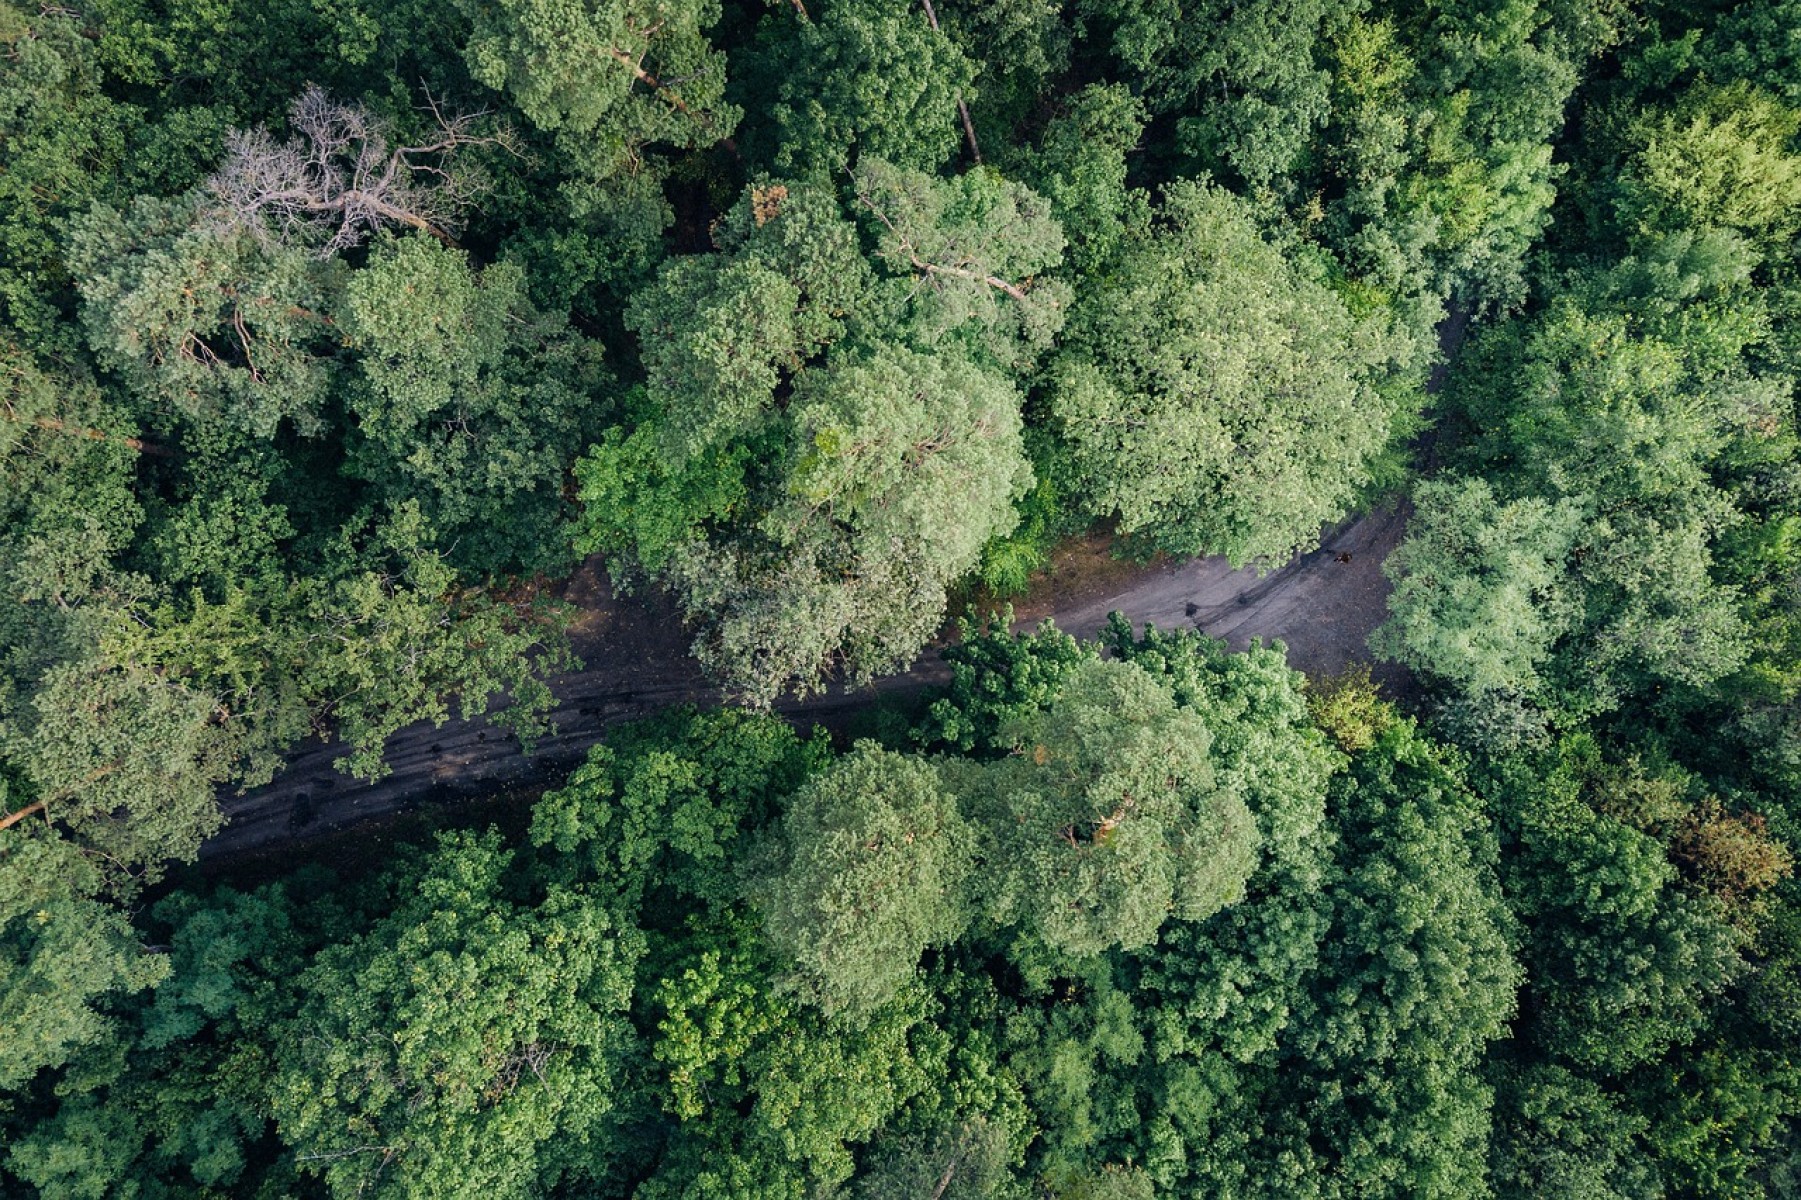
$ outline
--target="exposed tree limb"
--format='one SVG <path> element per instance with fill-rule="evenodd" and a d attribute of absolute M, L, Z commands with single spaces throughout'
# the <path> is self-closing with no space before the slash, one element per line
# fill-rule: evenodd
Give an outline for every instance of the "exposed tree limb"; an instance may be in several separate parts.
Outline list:
<path fill-rule="evenodd" d="M 675 110 L 699 124 L 711 128 L 712 122 L 709 117 L 690 108 L 672 88 L 644 69 L 640 60 L 614 46 L 609 46 L 606 53 L 628 69 L 638 81 L 650 88 Z M 742 158 L 734 139 L 728 137 L 720 137 L 717 144 L 725 148 L 736 158 Z"/>
<path fill-rule="evenodd" d="M 46 807 L 46 802 L 41 800 L 33 804 L 0 818 L 0 831 L 11 827 L 35 812 L 43 811 Z"/>
<path fill-rule="evenodd" d="M 58 418 L 46 416 L 39 416 L 31 419 L 31 424 L 35 427 L 89 440 L 107 442 L 123 446 L 135 452 L 156 457 L 168 457 L 172 454 L 167 448 L 133 437 L 109 433 L 95 428 L 70 423 Z"/>
<path fill-rule="evenodd" d="M 983 161 L 969 111 L 960 91 L 956 94 L 956 102 L 964 129 L 968 145 L 975 163 L 980 165 Z M 941 32 L 938 20 L 932 0 L 921 0 L 931 28 L 935 32 Z M 795 0 L 797 6 L 801 0 Z"/>
<path fill-rule="evenodd" d="M 1024 289 L 1006 280 L 988 273 L 950 264 L 934 263 L 922 258 L 911 238 L 901 232 L 869 194 L 864 189 L 858 189 L 858 198 L 894 236 L 898 247 L 915 269 L 928 276 L 950 277 L 978 282 L 1002 292 L 1018 302 L 1025 303 L 1029 298 Z"/>
<path fill-rule="evenodd" d="M 447 116 L 427 93 L 427 106 L 439 128 L 439 135 L 425 144 L 390 147 L 383 124 L 358 105 L 339 104 L 314 85 L 293 102 L 289 117 L 297 137 L 278 142 L 265 128 L 228 134 L 226 162 L 208 182 L 220 218 L 232 229 L 248 229 L 260 236 L 328 233 L 319 251 L 324 258 L 361 243 L 372 231 L 397 224 L 428 233 L 448 245 L 455 245 L 450 223 L 477 191 L 472 179 L 451 170 L 450 162 L 459 149 L 474 145 L 514 146 L 510 132 L 475 133 L 481 114 Z"/>

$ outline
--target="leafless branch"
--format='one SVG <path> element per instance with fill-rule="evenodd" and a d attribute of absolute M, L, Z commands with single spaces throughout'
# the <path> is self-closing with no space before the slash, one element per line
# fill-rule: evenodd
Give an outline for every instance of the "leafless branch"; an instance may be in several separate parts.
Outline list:
<path fill-rule="evenodd" d="M 45 811 L 47 802 L 41 800 L 0 818 L 0 831 L 9 828 L 36 812 Z"/>
<path fill-rule="evenodd" d="M 290 106 L 291 137 L 282 141 L 263 128 L 229 133 L 225 163 L 208 182 L 219 219 L 232 228 L 283 241 L 320 239 L 319 256 L 327 258 L 361 243 L 372 232 L 391 225 L 415 228 L 451 245 L 457 216 L 474 199 L 479 187 L 472 175 L 453 169 L 456 153 L 469 146 L 496 145 L 511 151 L 515 147 L 510 131 L 477 132 L 485 113 L 450 115 L 427 91 L 425 107 L 436 125 L 436 136 L 415 145 L 392 146 L 384 124 L 359 105 L 339 103 L 311 85 Z"/>

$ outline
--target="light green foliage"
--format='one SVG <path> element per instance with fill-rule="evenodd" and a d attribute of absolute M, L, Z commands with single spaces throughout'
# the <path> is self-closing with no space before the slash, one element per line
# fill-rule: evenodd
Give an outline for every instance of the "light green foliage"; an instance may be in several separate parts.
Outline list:
<path fill-rule="evenodd" d="M 1623 221 L 1642 232 L 1673 232 L 1706 225 L 1722 226 L 1781 248 L 1801 225 L 1801 112 L 1758 90 L 1741 85 L 1696 90 L 1676 110 L 1645 117 L 1636 133 L 1642 146 L 1622 183 L 1619 204 Z"/>
<path fill-rule="evenodd" d="M 1156 226 L 1132 242 L 1105 283 L 1086 294 L 1073 312 L 1067 346 L 1052 367 L 1051 411 L 1079 479 L 1083 503 L 1095 518 L 1114 517 L 1122 530 L 1179 555 L 1223 553 L 1234 562 L 1276 562 L 1317 543 L 1320 527 L 1340 515 L 1386 440 L 1395 405 L 1376 385 L 1395 351 L 1378 320 L 1357 320 L 1333 293 L 1260 236 L 1243 203 L 1217 188 L 1183 182 L 1168 189 Z"/>
<path fill-rule="evenodd" d="M 1513 305 L 1524 295 L 1527 256 L 1547 223 L 1560 170 L 1549 145 L 1561 126 L 1584 58 L 1615 39 L 1624 20 L 1623 5 L 1498 3 L 1476 0 L 1347 21 L 1333 41 L 1334 113 L 1325 156 L 1345 192 L 1325 205 L 1323 229 L 1360 276 L 1403 297 L 1424 296 L 1430 311 L 1436 298 L 1454 294 L 1466 302 Z M 1434 36 L 1419 37 L 1420 22 L 1429 22 Z"/>
<path fill-rule="evenodd" d="M 41 1069 L 62 1067 L 81 1050 L 117 1037 L 117 1030 L 104 1011 L 110 1001 L 155 985 L 168 974 L 168 962 L 145 954 L 122 913 L 95 897 L 102 876 L 77 849 L 34 823 L 0 832 L 0 1021 L 8 1032 L 0 1056 L 0 1094 L 27 1084 Z M 0 788 L 0 808 L 18 799 Z"/>
<path fill-rule="evenodd" d="M 297 673 L 333 718 L 350 753 L 337 764 L 367 779 L 386 774 L 381 745 L 391 732 L 423 719 L 440 725 L 450 717 L 454 696 L 458 715 L 466 720 L 487 711 L 495 696 L 505 693 L 510 703 L 495 718 L 529 743 L 544 727 L 542 715 L 555 705 L 544 675 L 573 665 L 565 628 L 569 611 L 531 588 L 513 594 L 455 590 L 455 573 L 443 557 L 428 549 L 418 510 L 409 504 L 344 559 L 358 565 L 342 576 L 300 586 L 301 629 L 324 627 L 335 631 L 310 669 Z"/>
<path fill-rule="evenodd" d="M 571 454 L 599 429 L 598 347 L 530 306 L 519 269 L 502 263 L 475 274 L 462 256 L 418 235 L 380 243 L 346 290 L 343 336 L 357 350 L 361 379 L 350 398 L 361 442 L 353 451 L 353 469 L 398 502 L 416 499 L 438 537 L 455 546 L 456 561 L 478 571 L 532 570 L 562 565 L 563 488 Z"/>
<path fill-rule="evenodd" d="M 865 1012 L 887 1002 L 914 975 L 920 955 L 928 946 L 945 944 L 960 935 L 967 922 L 965 890 L 976 847 L 975 831 L 964 821 L 929 765 L 864 743 L 812 778 L 787 802 L 778 829 L 774 860 L 751 894 L 763 914 L 767 939 L 777 952 L 794 963 L 797 987 L 828 1012 Z"/>
<path fill-rule="evenodd" d="M 789 409 L 799 455 L 789 474 L 790 500 L 772 510 L 763 527 L 781 539 L 796 536 L 826 514 L 852 531 L 856 558 L 867 561 L 903 546 L 941 586 L 972 569 L 985 542 L 1010 532 L 1016 520 L 1013 505 L 1030 483 L 1030 470 L 1022 450 L 1019 393 L 1000 376 L 959 359 L 884 348 L 865 360 L 841 359 L 802 382 Z"/>
<path fill-rule="evenodd" d="M 576 464 L 574 471 L 583 505 L 574 546 L 579 553 L 605 553 L 624 578 L 631 563 L 653 572 L 662 570 L 670 556 L 704 537 L 706 523 L 722 521 L 744 504 L 750 448 L 740 445 L 699 453 L 672 463 L 665 449 L 662 429 L 645 423 L 626 435 L 621 427 L 610 428 Z"/>
<path fill-rule="evenodd" d="M 932 0 L 88 0 L 79 10 L 0 4 L 0 817 L 0 1034 L 0 1192 L 102 1200 L 333 1195 L 956 1200 L 1778 1195 L 1796 1190 L 1801 923 L 1792 873 L 1801 767 L 1801 448 L 1793 384 L 1801 358 L 1801 11 L 1794 0 Z M 1420 468 L 1381 648 L 1412 668 L 1437 744 L 1356 674 L 1304 682 L 1280 647 L 1111 624 L 1098 641 L 966 626 L 944 694 L 919 697 L 916 755 L 806 737 L 765 713 L 684 710 L 621 729 L 533 807 L 528 846 L 472 833 L 349 854 L 357 879 L 307 871 L 248 895 L 163 882 L 220 822 L 219 793 L 269 780 L 299 740 L 330 735 L 356 775 L 379 776 L 391 731 L 488 708 L 531 735 L 552 702 L 544 674 L 570 663 L 556 579 L 575 553 L 605 553 L 618 596 L 650 584 L 683 608 L 704 666 L 755 702 L 904 667 L 943 627 L 949 597 L 1011 595 L 1073 534 L 1120 533 L 1123 548 L 1275 565 Z M 493 134 L 393 161 L 357 133 L 312 151 L 358 177 L 349 233 L 439 216 L 456 227 L 326 248 L 318 199 L 271 223 L 264 188 L 307 174 L 299 94 L 315 84 L 397 146 Z M 1426 440 L 1424 372 L 1438 345 L 1450 356 Z M 899 694 L 877 721 L 900 741 Z"/>
<path fill-rule="evenodd" d="M 1602 275 L 1534 320 L 1499 330 L 1485 342 L 1453 400 L 1479 431 L 1463 458 L 1492 482 L 1437 483 L 1420 489 L 1415 531 L 1394 559 L 1399 578 L 1393 621 L 1380 636 L 1385 651 L 1471 691 L 1512 690 L 1576 713 L 1610 709 L 1643 686 L 1708 687 L 1738 671 L 1751 650 L 1738 590 L 1719 580 L 1719 548 L 1767 489 L 1758 479 L 1792 454 L 1789 384 L 1753 368 L 1766 326 L 1758 311 L 1733 295 L 1745 263 L 1729 238 L 1673 238 Z"/>
<path fill-rule="evenodd" d="M 1427 482 L 1415 492 L 1416 515 L 1405 543 L 1384 563 L 1384 571 L 1395 583 L 1388 622 L 1371 638 L 1376 651 L 1477 694 L 1500 692 L 1530 693 L 1539 685 L 1538 673 L 1557 639 L 1571 629 L 1580 615 L 1564 583 L 1565 568 L 1583 517 L 1578 507 L 1566 499 L 1553 504 L 1535 497 L 1501 503 L 1480 478 Z"/>
<path fill-rule="evenodd" d="M 852 183 L 866 224 L 876 237 L 878 260 L 907 287 L 914 315 L 908 332 L 927 345 L 954 331 L 974 328 L 974 348 L 1006 366 L 1017 366 L 1046 349 L 1062 326 L 1070 293 L 1056 281 L 1034 278 L 1061 263 L 1064 236 L 1044 197 L 987 169 L 976 169 L 948 181 L 892 165 L 865 154 L 852 172 Z"/>
<path fill-rule="evenodd" d="M 1331 834 L 1326 822 L 1326 792 L 1330 777 L 1342 764 L 1311 725 L 1301 676 L 1287 667 L 1279 649 L 1256 645 L 1242 653 L 1229 653 L 1221 643 L 1191 630 L 1164 632 L 1148 626 L 1138 636 L 1115 614 L 1101 640 L 1110 652 L 1167 683 L 1179 704 L 1205 722 L 1211 731 L 1216 787 L 1241 797 L 1256 823 L 1259 840 L 1256 868 L 1247 881 L 1245 899 L 1200 923 L 1167 927 L 1158 947 L 1143 951 L 1145 987 L 1161 994 L 1152 1022 L 1160 1054 L 1201 1055 L 1215 1049 L 1238 1061 L 1270 1051 L 1289 1017 L 1303 979 L 1315 964 L 1327 914 L 1319 894 L 1325 883 Z M 1175 1090 L 1196 1091 L 1202 1086 L 1192 1079 Z"/>
<path fill-rule="evenodd" d="M 824 187 L 770 182 L 749 187 L 716 234 L 721 254 L 677 259 L 665 265 L 654 284 L 635 295 L 625 321 L 639 335 L 650 395 L 672 458 L 679 463 L 724 440 L 755 431 L 774 405 L 776 389 L 814 361 L 869 304 L 870 271 L 858 250 L 855 227 L 842 216 L 835 197 Z"/>
<path fill-rule="evenodd" d="M 755 701 L 766 702 L 785 686 L 815 690 L 834 669 L 860 681 L 911 661 L 942 620 L 947 585 L 976 565 L 983 544 L 1010 531 L 1017 519 L 1013 505 L 1030 478 L 1020 439 L 1019 396 L 1003 378 L 963 360 L 885 346 L 867 358 L 840 358 L 800 381 L 790 409 L 794 446 L 783 472 L 785 494 L 774 500 L 753 536 L 737 544 L 698 544 L 672 555 L 665 573 L 691 612 L 713 613 L 716 624 L 696 645 L 701 659 Z"/>
<path fill-rule="evenodd" d="M 561 611 L 530 595 L 503 598 L 456 591 L 453 569 L 426 546 L 416 507 L 362 538 L 344 534 L 338 574 L 293 580 L 273 576 L 229 587 L 215 600 L 199 590 L 160 600 L 141 578 L 89 571 L 65 591 L 40 592 L 29 582 L 5 613 L 17 630 L 18 693 L 0 711 L 0 750 L 34 798 L 124 878 L 146 871 L 154 878 L 169 858 L 190 859 L 219 824 L 218 785 L 267 781 L 279 765 L 279 753 L 327 717 L 335 722 L 347 754 L 339 763 L 370 779 L 385 772 L 381 748 L 389 732 L 418 720 L 448 720 L 453 696 L 463 717 L 486 711 L 493 696 L 505 690 L 514 704 L 502 717 L 529 740 L 552 699 L 537 671 L 568 662 Z M 58 660 L 43 666 L 32 660 L 51 646 Z"/>
<path fill-rule="evenodd" d="M 888 0 L 820 0 L 809 8 L 811 19 L 795 24 L 788 13 L 774 14 L 767 20 L 781 23 L 781 33 L 768 35 L 751 70 L 774 82 L 766 158 L 777 170 L 827 175 L 843 169 L 856 157 L 871 156 L 906 167 L 933 170 L 954 154 L 962 136 L 956 106 L 958 94 L 968 97 L 977 66 L 952 39 L 930 29 L 923 7 Z"/>
<path fill-rule="evenodd" d="M 67 264 L 81 284 L 82 318 L 88 341 L 102 364 L 119 374 L 143 405 L 172 408 L 196 419 L 215 417 L 267 438 L 286 420 L 302 433 L 318 433 L 323 418 L 320 411 L 336 371 L 328 308 L 341 280 L 336 264 L 320 262 L 297 248 L 260 243 L 252 234 L 210 227 L 197 196 L 173 201 L 139 198 L 122 214 L 98 205 L 73 223 Z"/>
<path fill-rule="evenodd" d="M 236 775 L 241 749 L 234 730 L 217 723 L 221 697 L 161 676 L 153 661 L 96 659 L 58 665 L 38 677 L 29 712 L 7 723 L 0 746 L 29 783 L 31 794 L 85 844 L 113 860 L 126 875 L 146 868 L 154 879 L 166 858 L 192 859 L 202 841 L 223 823 L 217 808 L 216 788 Z M 129 634 L 128 616 L 120 612 L 116 631 Z"/>
<path fill-rule="evenodd" d="M 915 656 L 941 622 L 945 600 L 943 586 L 902 546 L 879 546 L 880 557 L 858 561 L 841 530 L 813 524 L 779 547 L 690 543 L 671 555 L 663 578 L 703 626 L 691 650 L 704 666 L 750 703 L 765 706 L 786 690 L 804 694 L 821 691 L 835 675 L 856 685 L 901 667 Z"/>
<path fill-rule="evenodd" d="M 1149 944 L 1170 914 L 1196 921 L 1240 900 L 1256 861 L 1259 832 L 1239 793 L 1219 786 L 1210 752 L 1212 735 L 1200 715 L 1177 707 L 1167 687 L 1132 665 L 1092 662 L 1074 669 L 1063 681 L 1058 698 L 1041 714 L 1025 718 L 1001 735 L 1018 749 L 1014 756 L 982 768 L 979 778 L 952 774 L 952 787 L 963 786 L 969 815 L 985 824 L 993 841 L 981 877 L 990 918 L 1002 924 L 1020 924 L 1063 953 L 1079 956 Z"/>
<path fill-rule="evenodd" d="M 754 182 L 714 234 L 720 254 L 676 260 L 633 302 L 626 321 L 641 337 L 648 379 L 636 429 L 610 432 L 577 469 L 588 509 L 576 543 L 653 572 L 676 593 L 699 627 L 696 656 L 745 697 L 764 704 L 786 689 L 815 690 L 834 674 L 862 681 L 911 661 L 942 621 L 948 587 L 979 565 L 985 547 L 1014 530 L 1031 477 L 1024 451 L 1020 393 L 997 368 L 1015 363 L 1055 327 L 1058 290 L 992 275 L 1054 264 L 1062 241 L 1040 198 L 988 174 L 952 184 L 867 159 L 856 172 L 857 208 L 877 235 L 877 275 L 835 196 L 821 184 Z"/>
<path fill-rule="evenodd" d="M 322 1178 L 335 1195 L 524 1196 L 540 1191 L 582 1160 L 579 1146 L 602 1133 L 616 1095 L 618 1064 L 632 1042 L 623 1018 L 639 947 L 612 924 L 601 905 L 557 889 L 526 905 L 507 898 L 501 884 L 511 858 L 495 836 L 446 836 L 420 873 L 399 886 L 399 906 L 366 933 L 324 951 L 296 984 L 305 999 L 281 1039 L 269 1104 L 284 1138 L 295 1148 L 299 1170 Z"/>

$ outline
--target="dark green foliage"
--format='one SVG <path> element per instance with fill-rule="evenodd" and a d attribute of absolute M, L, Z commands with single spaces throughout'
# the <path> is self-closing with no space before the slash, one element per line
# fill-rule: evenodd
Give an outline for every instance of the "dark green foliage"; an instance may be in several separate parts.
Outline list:
<path fill-rule="evenodd" d="M 855 157 L 872 156 L 908 167 L 935 170 L 954 153 L 961 139 L 956 102 L 959 92 L 966 92 L 977 68 L 952 39 L 932 30 L 922 6 L 884 0 L 820 0 L 801 21 L 786 11 L 771 14 L 747 69 L 767 90 L 769 131 L 754 140 L 769 168 L 806 175 L 828 175 L 843 170 Z"/>
<path fill-rule="evenodd" d="M 503 878 L 513 856 L 493 836 L 445 838 L 419 874 L 394 880 L 400 904 L 375 927 L 320 954 L 296 984 L 305 999 L 280 1037 L 268 1103 L 301 1172 L 322 1177 L 337 1194 L 525 1194 L 539 1190 L 568 1170 L 590 1171 L 594 1164 L 577 1150 L 605 1134 L 631 1032 L 623 1020 L 640 946 L 596 901 L 555 887 L 523 904 L 508 898 Z"/>
<path fill-rule="evenodd" d="M 382 243 L 348 289 L 343 336 L 357 350 L 360 380 L 349 396 L 360 439 L 352 448 L 353 470 L 394 506 L 417 497 L 431 526 L 454 549 L 457 562 L 475 573 L 552 569 L 567 565 L 563 528 L 571 507 L 566 503 L 567 447 L 585 443 L 601 425 L 599 345 L 571 334 L 563 321 L 538 312 L 525 297 L 523 273 L 509 264 L 497 264 L 476 275 L 461 256 L 415 236 Z"/>
<path fill-rule="evenodd" d="M 103 0 L 41 7 L 0 4 L 0 1192 L 62 1197 L 545 1196 L 1141 1200 L 1154 1196 L 1780 1197 L 1801 1181 L 1801 897 L 1792 878 L 1801 797 L 1801 47 L 1796 0 L 762 0 Z M 622 729 L 534 805 L 526 845 L 466 830 L 411 849 L 373 840 L 360 881 L 309 870 L 249 892 L 169 882 L 221 823 L 220 794 L 272 780 L 299 742 L 323 735 L 352 775 L 382 776 L 389 733 L 490 709 L 531 743 L 570 657 L 561 573 L 600 553 L 614 585 L 672 592 L 709 674 L 755 704 L 907 669 L 961 601 L 1029 593 L 1068 535 L 1280 568 L 1350 511 L 1408 491 L 1389 622 L 1376 638 L 1411 716 L 1381 698 L 1365 665 L 1304 681 L 1276 646 L 1110 623 L 1097 643 L 965 621 L 941 693 L 905 689 L 807 739 L 765 713 L 681 710 Z M 1340 645 L 1347 594 L 1326 599 L 1309 649 Z"/>
<path fill-rule="evenodd" d="M 130 926 L 119 912 L 92 896 L 99 888 L 98 873 L 73 847 L 32 827 L 0 833 L 0 979 L 0 1015 L 9 1031 L 5 1055 L 0 1057 L 0 1091 L 16 1090 L 43 1069 L 61 1067 L 80 1049 L 114 1036 L 112 1024 L 98 1006 L 112 996 L 127 996 L 165 979 L 169 964 L 141 954 Z"/>
<path fill-rule="evenodd" d="M 958 642 L 943 653 L 953 675 L 946 696 L 933 701 L 927 719 L 914 734 L 926 746 L 944 745 L 962 752 L 1006 750 L 1001 730 L 1041 711 L 1060 693 L 1061 683 L 1069 671 L 1093 657 L 1093 651 L 1045 621 L 1030 634 L 1011 634 L 1011 609 L 990 616 L 980 625 L 960 617 Z"/>
<path fill-rule="evenodd" d="M 729 709 L 709 714 L 679 709 L 644 725 L 631 726 L 594 751 L 561 788 L 546 794 L 534 808 L 531 841 L 552 848 L 565 864 L 578 864 L 572 879 L 593 882 L 603 898 L 617 897 L 633 909 L 649 894 L 666 891 L 718 906 L 736 897 L 735 863 L 743 857 L 742 837 L 772 819 L 779 798 L 799 787 L 821 763 L 825 748 L 818 742 L 802 743 L 788 725 L 769 717 Z"/>

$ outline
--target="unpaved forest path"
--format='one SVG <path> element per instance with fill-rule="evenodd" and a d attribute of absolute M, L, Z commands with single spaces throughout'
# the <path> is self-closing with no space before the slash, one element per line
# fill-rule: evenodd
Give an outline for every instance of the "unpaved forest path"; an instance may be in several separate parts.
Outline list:
<path fill-rule="evenodd" d="M 556 735 L 541 739 L 533 756 L 524 756 L 513 736 L 484 719 L 409 726 L 388 739 L 386 759 L 392 773 L 372 785 L 340 774 L 331 764 L 344 751 L 337 743 L 313 743 L 290 756 L 287 770 L 270 785 L 222 801 L 229 825 L 202 847 L 202 859 L 213 860 L 331 834 L 364 820 L 489 795 L 501 788 L 564 775 L 612 726 L 678 703 L 717 704 L 724 698 L 687 652 L 689 638 L 673 605 L 659 595 L 615 599 L 597 567 L 590 563 L 571 580 L 565 595 L 583 608 L 574 633 L 584 669 L 554 677 Z M 1231 568 L 1222 558 L 1131 566 L 1111 561 L 1101 538 L 1072 547 L 1031 595 L 1016 604 L 1017 627 L 1029 627 L 1047 615 L 1072 635 L 1089 636 L 1103 627 L 1110 612 L 1121 611 L 1135 624 L 1198 628 L 1241 649 L 1255 636 L 1287 642 L 1291 664 L 1310 674 L 1329 674 L 1369 657 L 1364 640 L 1384 616 L 1388 586 L 1379 566 L 1403 534 L 1403 511 L 1372 512 L 1339 528 L 1317 549 L 1266 575 Z M 866 688 L 780 702 L 776 710 L 797 720 L 831 722 L 885 694 L 913 691 L 949 677 L 935 650 L 928 648 L 914 669 Z M 1385 681 L 1404 688 L 1404 680 L 1391 672 Z"/>
<path fill-rule="evenodd" d="M 490 796 L 502 788 L 550 780 L 567 773 L 612 726 L 678 703 L 719 704 L 724 699 L 688 653 L 689 637 L 672 602 L 659 594 L 617 599 L 596 564 L 590 562 L 566 583 L 563 595 L 582 609 L 573 633 L 584 669 L 552 678 L 557 731 L 526 757 L 510 734 L 482 719 L 403 728 L 386 743 L 389 776 L 371 785 L 340 774 L 331 764 L 344 751 L 335 743 L 314 743 L 290 755 L 285 773 L 263 788 L 221 800 L 229 824 L 201 848 L 202 861 L 216 861 L 328 836 L 363 821 Z M 1365 639 L 1385 617 L 1389 586 L 1379 567 L 1405 532 L 1406 508 L 1374 511 L 1339 527 L 1315 550 L 1266 575 L 1231 567 L 1221 558 L 1131 566 L 1112 559 L 1106 539 L 1095 537 L 1067 548 L 1029 596 L 1015 604 L 1016 628 L 1027 628 L 1047 616 L 1076 636 L 1092 635 L 1118 610 L 1134 624 L 1197 628 L 1242 649 L 1253 637 L 1286 642 L 1290 664 L 1312 676 L 1332 674 L 1370 658 Z M 864 688 L 778 703 L 777 711 L 803 722 L 834 723 L 885 694 L 910 692 L 949 678 L 934 648 L 928 648 L 911 671 Z M 1469 310 L 1455 307 L 1438 327 L 1441 363 L 1432 371 L 1426 392 L 1438 391 L 1469 327 Z M 1398 668 L 1371 663 L 1374 676 L 1391 695 L 1407 693 L 1412 681 Z M 1419 449 L 1429 469 L 1436 456 L 1430 441 Z"/>

